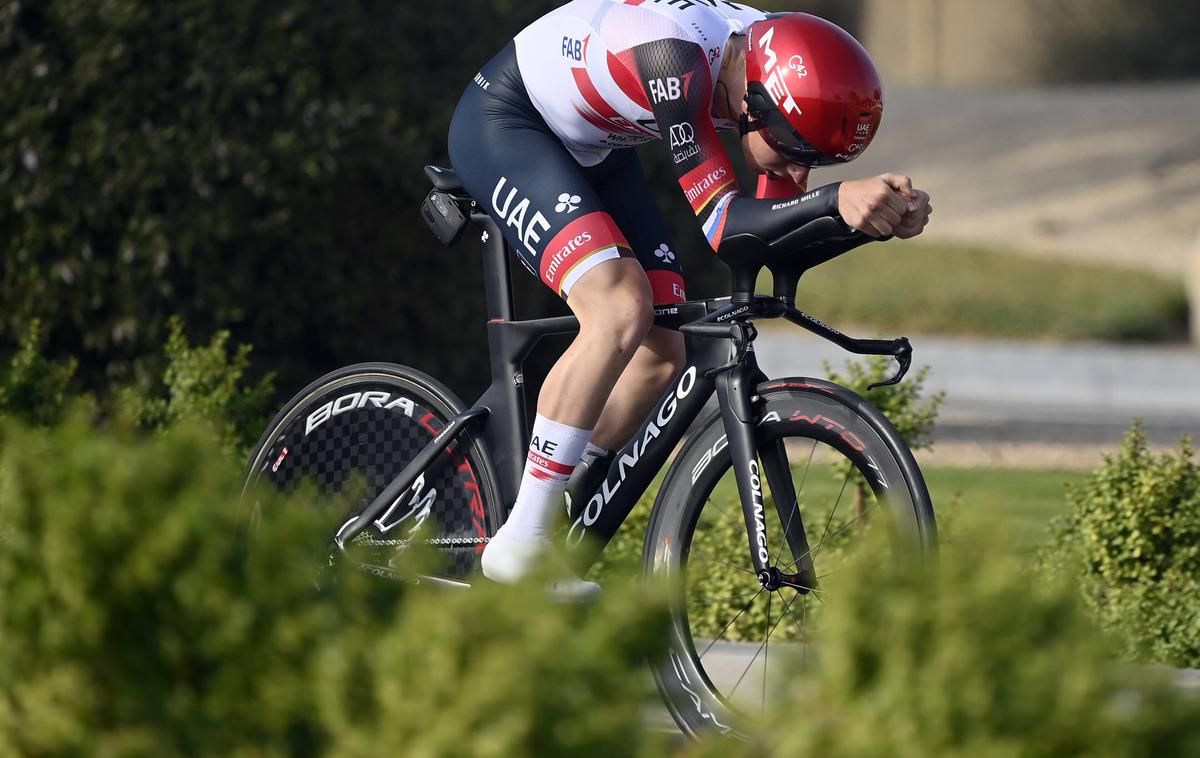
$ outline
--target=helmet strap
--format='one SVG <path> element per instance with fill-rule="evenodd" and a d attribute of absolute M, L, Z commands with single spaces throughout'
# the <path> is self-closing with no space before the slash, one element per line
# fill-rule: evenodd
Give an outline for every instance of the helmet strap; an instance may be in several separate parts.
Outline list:
<path fill-rule="evenodd" d="M 751 118 L 750 114 L 743 112 L 740 117 L 738 126 L 740 135 L 744 136 L 752 132 L 766 128 L 765 122 L 755 118 Z"/>

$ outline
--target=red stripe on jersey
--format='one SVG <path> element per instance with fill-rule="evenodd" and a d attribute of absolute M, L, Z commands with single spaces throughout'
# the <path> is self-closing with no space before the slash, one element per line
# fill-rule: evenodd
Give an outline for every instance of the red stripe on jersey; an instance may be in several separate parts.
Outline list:
<path fill-rule="evenodd" d="M 613 131 L 613 125 L 608 122 L 590 110 L 576 105 L 575 110 L 579 115 L 599 130 L 606 133 Z"/>
<path fill-rule="evenodd" d="M 577 87 L 586 102 L 601 118 L 605 119 L 605 126 L 599 126 L 593 119 L 588 119 L 590 123 L 607 132 L 639 136 L 657 136 L 656 134 L 630 121 L 621 115 L 601 96 L 591 79 L 586 68 L 580 67 L 573 67 L 571 71 Z"/>
<path fill-rule="evenodd" d="M 631 50 L 626 50 L 614 55 L 612 51 L 608 53 L 607 60 L 609 71 L 614 81 L 624 94 L 634 102 L 648 111 L 652 110 L 651 105 L 639 78 L 634 73 L 637 69 L 634 57 Z"/>
<path fill-rule="evenodd" d="M 573 67 L 571 71 L 577 87 L 589 106 L 603 117 L 611 119 L 619 117 L 617 111 L 608 103 L 603 98 L 595 87 L 589 76 L 587 69 L 583 67 Z"/>
<path fill-rule="evenodd" d="M 638 6 L 644 3 L 646 0 L 625 0 L 624 4 L 634 6 Z"/>
<path fill-rule="evenodd" d="M 575 466 L 570 466 L 556 462 L 530 450 L 527 458 L 536 465 L 555 473 L 568 475 L 573 472 Z"/>
<path fill-rule="evenodd" d="M 561 290 L 561 280 L 574 265 L 592 253 L 614 246 L 628 250 L 630 246 L 609 214 L 602 211 L 594 211 L 578 218 L 570 223 L 546 245 L 541 256 L 540 274 L 543 281 L 557 293 Z"/>
<path fill-rule="evenodd" d="M 537 468 L 534 468 L 530 470 L 530 474 L 536 478 L 546 481 L 555 481 L 561 478 L 551 473 L 548 473 Z"/>
<path fill-rule="evenodd" d="M 650 270 L 645 272 L 651 284 L 654 305 L 669 305 L 686 301 L 683 278 L 678 272 L 663 270 Z"/>

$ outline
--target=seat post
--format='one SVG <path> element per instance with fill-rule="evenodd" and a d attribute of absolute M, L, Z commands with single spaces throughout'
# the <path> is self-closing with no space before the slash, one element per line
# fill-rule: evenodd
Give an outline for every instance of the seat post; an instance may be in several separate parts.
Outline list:
<path fill-rule="evenodd" d="M 487 313 L 489 321 L 499 320 L 511 321 L 515 318 L 509 261 L 506 242 L 493 219 L 485 214 L 474 214 L 473 219 L 479 221 L 483 230 L 481 240 L 483 247 L 483 265 Z"/>

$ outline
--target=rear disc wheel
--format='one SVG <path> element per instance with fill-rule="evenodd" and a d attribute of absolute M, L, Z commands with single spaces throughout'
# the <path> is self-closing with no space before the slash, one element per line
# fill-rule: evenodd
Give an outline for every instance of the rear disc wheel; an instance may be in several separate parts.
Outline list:
<path fill-rule="evenodd" d="M 246 496 L 255 522 L 264 515 L 253 493 L 255 486 L 266 486 L 287 495 L 309 482 L 313 485 L 321 505 L 330 509 L 330 538 L 339 526 L 357 516 L 464 407 L 460 400 L 436 380 L 411 368 L 390 364 L 361 364 L 330 373 L 303 390 L 284 407 L 255 447 L 246 474 Z M 502 520 L 493 466 L 479 437 L 465 430 L 393 505 L 345 546 L 345 555 L 362 570 L 395 579 L 413 579 L 396 571 L 401 556 L 419 542 L 429 548 L 435 557 L 430 578 L 464 582 L 477 570 L 480 553 Z"/>

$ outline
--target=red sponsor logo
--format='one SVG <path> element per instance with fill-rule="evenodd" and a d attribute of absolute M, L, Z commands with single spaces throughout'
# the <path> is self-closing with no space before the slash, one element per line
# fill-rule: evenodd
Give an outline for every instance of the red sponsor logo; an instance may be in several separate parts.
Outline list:
<path fill-rule="evenodd" d="M 574 470 L 574 466 L 569 466 L 554 461 L 538 454 L 531 450 L 528 455 L 528 460 L 537 466 L 555 473 L 567 475 L 571 474 Z"/>
<path fill-rule="evenodd" d="M 860 452 L 865 449 L 865 445 L 859 437 L 839 423 L 823 415 L 807 416 L 796 410 L 788 421 L 807 423 L 835 433 L 848 443 L 853 449 Z"/>
<path fill-rule="evenodd" d="M 609 247 L 618 246 L 628 248 L 628 244 L 608 213 L 596 211 L 580 217 L 569 224 L 548 244 L 541 258 L 541 276 L 544 282 L 557 291 L 563 276 L 577 263 L 592 253 Z"/>
<path fill-rule="evenodd" d="M 685 194 L 694 211 L 698 213 L 720 190 L 734 183 L 732 171 L 721 157 L 715 157 L 705 162 L 685 175 L 681 180 L 681 185 L 684 189 Z"/>
<path fill-rule="evenodd" d="M 678 273 L 673 271 L 659 270 L 648 270 L 646 274 L 651 284 L 653 301 L 657 305 L 667 305 L 684 302 L 686 298 L 683 277 Z"/>

